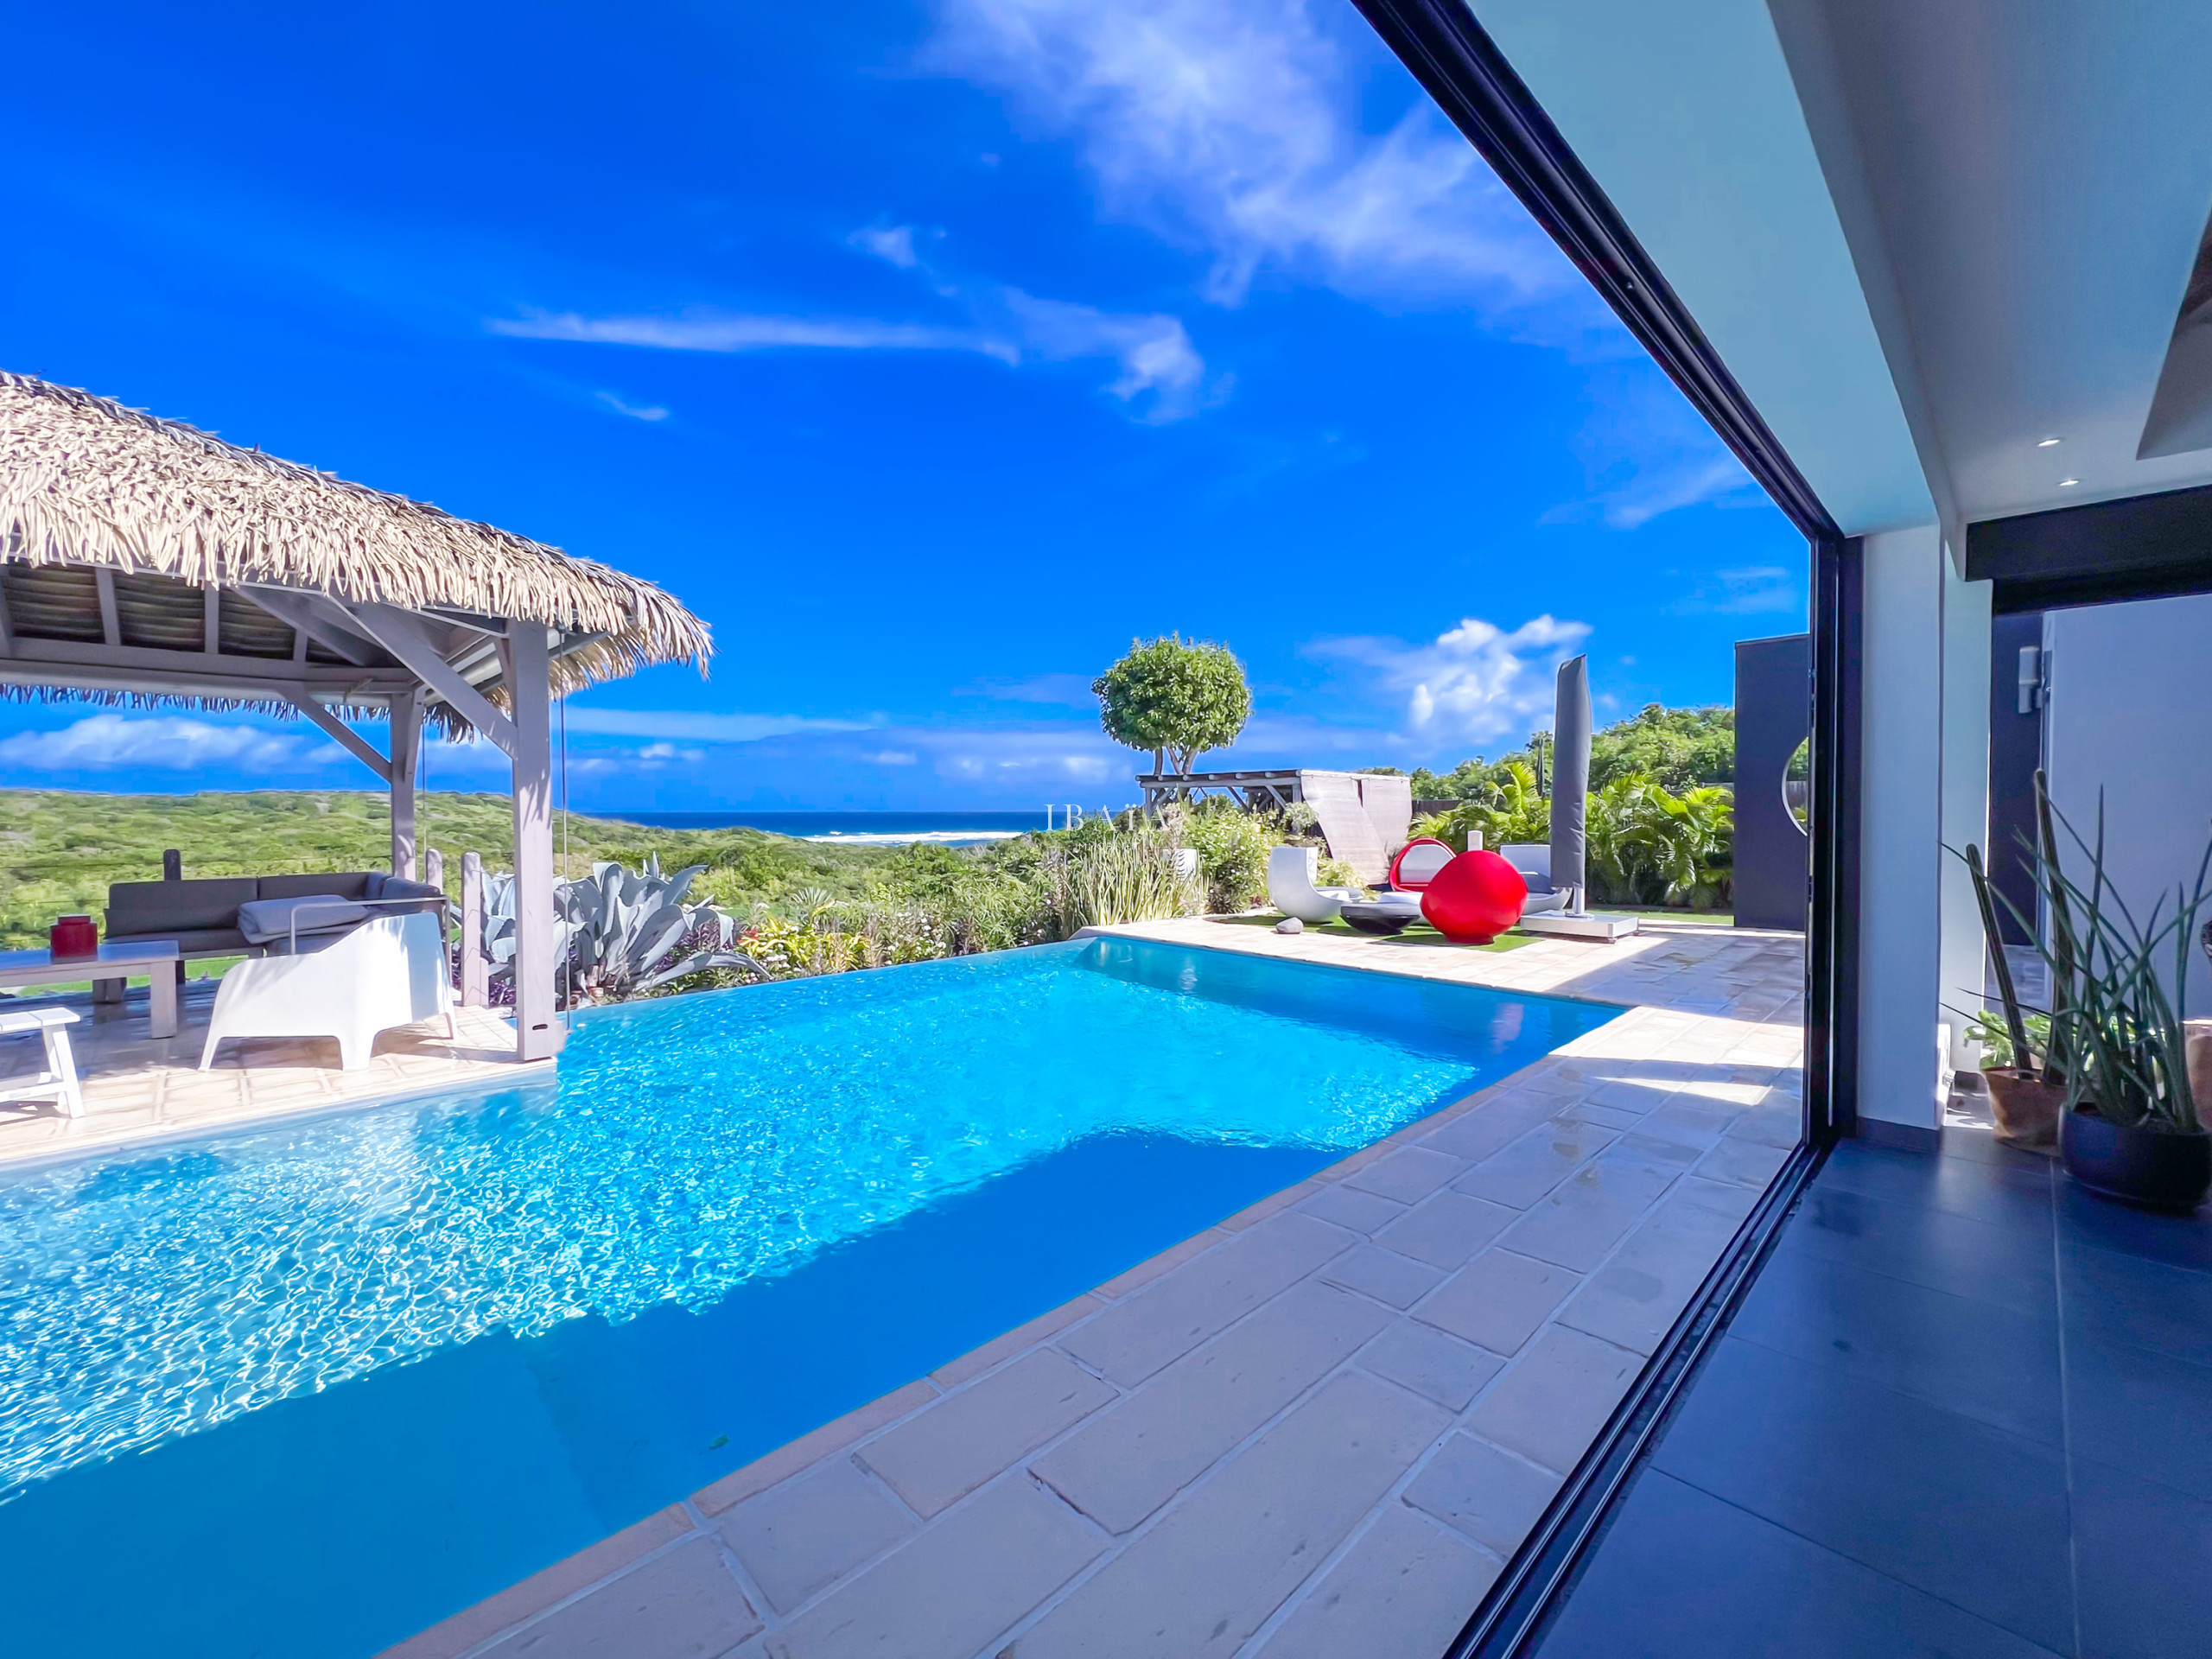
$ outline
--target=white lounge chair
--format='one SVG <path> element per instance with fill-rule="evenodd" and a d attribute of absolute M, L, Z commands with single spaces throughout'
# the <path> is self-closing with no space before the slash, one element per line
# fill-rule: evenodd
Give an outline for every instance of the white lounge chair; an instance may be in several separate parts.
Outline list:
<path fill-rule="evenodd" d="M 383 1031 L 442 1015 L 448 1039 L 455 1035 L 442 931 L 436 917 L 419 913 L 370 921 L 319 952 L 245 960 L 226 971 L 219 988 L 200 1069 L 211 1067 L 219 1043 L 228 1037 L 334 1037 L 339 1042 L 342 1069 L 354 1071 L 368 1065 L 375 1036 Z"/>
<path fill-rule="evenodd" d="M 50 1007 L 0 1013 L 0 1035 L 39 1033 L 43 1041 L 45 1069 L 29 1077 L 0 1079 L 0 1100 L 53 1099 L 65 1117 L 80 1117 L 85 1109 L 66 1027 L 79 1021 L 79 1014 L 68 1009 Z"/>
<path fill-rule="evenodd" d="M 1317 925 L 1336 919 L 1344 903 L 1358 901 L 1363 894 L 1353 888 L 1317 887 L 1318 854 L 1314 848 L 1284 845 L 1272 849 L 1268 868 L 1268 892 L 1270 901 L 1277 909 L 1307 924 Z"/>
<path fill-rule="evenodd" d="M 1551 850 L 1549 843 L 1506 843 L 1497 849 L 1522 876 L 1530 891 L 1523 910 L 1524 916 L 1565 909 L 1571 895 L 1554 889 L 1551 871 Z"/>

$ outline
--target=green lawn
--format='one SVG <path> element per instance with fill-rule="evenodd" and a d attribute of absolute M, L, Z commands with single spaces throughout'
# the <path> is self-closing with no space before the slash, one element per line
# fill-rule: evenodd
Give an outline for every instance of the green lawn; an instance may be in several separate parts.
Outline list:
<path fill-rule="evenodd" d="M 179 849 L 186 877 L 378 869 L 390 863 L 388 799 L 382 792 L 277 791 L 161 796 L 0 789 L 0 949 L 43 945 L 51 923 L 60 914 L 81 912 L 100 916 L 111 881 L 160 880 L 163 849 Z M 584 874 L 594 861 L 613 859 L 634 866 L 657 853 L 665 869 L 704 863 L 711 873 L 702 883 L 717 901 L 741 908 L 795 887 L 818 887 L 837 896 L 857 896 L 893 855 L 889 848 L 829 846 L 743 830 L 664 830 L 582 815 L 556 814 L 556 856 L 563 874 Z M 457 896 L 461 853 L 478 850 L 490 868 L 506 868 L 512 842 L 511 804 L 505 795 L 431 792 L 418 798 L 418 845 L 444 853 L 448 888 Z"/>

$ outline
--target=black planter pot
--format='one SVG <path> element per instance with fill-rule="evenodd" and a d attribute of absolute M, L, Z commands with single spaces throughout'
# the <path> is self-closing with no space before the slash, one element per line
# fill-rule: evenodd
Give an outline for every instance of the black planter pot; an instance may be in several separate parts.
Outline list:
<path fill-rule="evenodd" d="M 2075 1180 L 2099 1194 L 2147 1208 L 2183 1213 L 2195 1208 L 2212 1185 L 2212 1137 L 2201 1128 L 2185 1134 L 2120 1126 L 2089 1109 L 2062 1113 L 2059 1138 L 2063 1161 Z"/>

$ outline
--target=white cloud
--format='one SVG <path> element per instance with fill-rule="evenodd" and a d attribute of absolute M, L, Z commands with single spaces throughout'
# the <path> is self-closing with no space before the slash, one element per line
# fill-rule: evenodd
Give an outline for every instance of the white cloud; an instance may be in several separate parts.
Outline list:
<path fill-rule="evenodd" d="M 705 751 L 697 748 L 680 747 L 670 742 L 662 741 L 650 744 L 636 751 L 638 760 L 650 763 L 677 761 L 694 762 L 705 759 Z"/>
<path fill-rule="evenodd" d="M 1205 364 L 1181 321 L 1172 315 L 1121 313 L 1038 296 L 1002 283 L 948 276 L 919 258 L 912 226 L 863 229 L 849 239 L 856 248 L 926 279 L 935 299 L 963 312 L 967 321 L 958 326 L 867 319 L 741 315 L 701 309 L 677 314 L 600 316 L 536 312 L 522 317 L 489 319 L 488 329 L 512 337 L 727 353 L 778 349 L 955 352 L 982 354 L 1015 367 L 1029 363 L 1109 359 L 1119 372 L 1103 388 L 1141 419 L 1155 424 L 1185 418 L 1226 392 L 1226 381 L 1208 388 Z M 617 404 L 623 412 L 656 417 Z"/>
<path fill-rule="evenodd" d="M 854 233 L 850 239 L 854 245 L 901 269 L 912 269 L 919 262 L 913 245 L 913 232 L 911 226 L 900 226 L 865 228 Z"/>
<path fill-rule="evenodd" d="M 1017 350 L 973 330 L 871 321 L 741 315 L 696 309 L 677 315 L 588 317 L 576 314 L 534 312 L 520 318 L 493 318 L 486 324 L 492 332 L 512 337 L 720 353 L 798 347 L 848 350 L 950 350 L 979 352 L 1011 361 Z"/>
<path fill-rule="evenodd" d="M 334 744 L 309 744 L 298 735 L 239 725 L 217 725 L 188 717 L 129 717 L 111 712 L 82 718 L 59 730 L 21 733 L 0 741 L 0 764 L 46 772 L 73 772 L 147 767 L 184 772 L 211 766 L 258 772 L 301 765 L 323 764 L 340 755 Z"/>
<path fill-rule="evenodd" d="M 980 681 L 953 690 L 953 696 L 982 697 L 997 701 L 1069 706 L 1088 706 L 1093 702 L 1093 676 L 1077 673 L 1049 673 L 1016 681 Z"/>
<path fill-rule="evenodd" d="M 887 749 L 870 753 L 862 753 L 858 759 L 874 765 L 901 766 L 914 765 L 918 758 L 912 751 Z"/>
<path fill-rule="evenodd" d="M 1468 618 L 1427 645 L 1382 638 L 1357 637 L 1320 640 L 1307 648 L 1315 654 L 1350 661 L 1369 671 L 1382 690 L 1402 698 L 1409 734 L 1416 740 L 1482 742 L 1525 735 L 1533 725 L 1547 726 L 1553 709 L 1556 666 L 1575 652 L 1592 632 L 1590 625 L 1544 614 L 1508 632 L 1484 620 Z"/>
<path fill-rule="evenodd" d="M 1263 267 L 1274 266 L 1365 296 L 1426 293 L 1511 307 L 1560 295 L 1583 303 L 1570 267 L 1426 96 L 1409 90 L 1405 113 L 1382 134 L 1362 130 L 1362 100 L 1374 94 L 1359 54 L 1338 30 L 1363 27 L 1346 10 L 1341 22 L 1302 0 L 944 0 L 931 60 L 937 67 L 1008 93 L 1017 112 L 1046 131 L 1073 133 L 1111 211 L 1211 254 L 1211 296 L 1234 304 Z"/>
<path fill-rule="evenodd" d="M 1140 769 L 1135 753 L 1118 746 L 1095 727 L 1042 725 L 991 728 L 910 728 L 893 734 L 902 747 L 928 757 L 932 769 L 940 777 L 969 783 L 1020 782 L 1044 788 L 1098 784 L 1120 775 L 1125 781 Z"/>
<path fill-rule="evenodd" d="M 638 406 L 630 404 L 615 393 L 604 390 L 595 392 L 596 398 L 620 415 L 649 423 L 658 423 L 667 418 L 671 411 L 664 406 Z"/>
<path fill-rule="evenodd" d="M 1803 614 L 1806 604 L 1801 584 L 1802 572 L 1776 565 L 1717 569 L 1689 595 L 1667 607 L 1670 614 Z"/>
<path fill-rule="evenodd" d="M 571 705 L 565 715 L 569 731 L 582 734 L 715 742 L 747 742 L 804 732 L 854 732 L 871 729 L 880 722 L 797 716 L 578 707 Z"/>

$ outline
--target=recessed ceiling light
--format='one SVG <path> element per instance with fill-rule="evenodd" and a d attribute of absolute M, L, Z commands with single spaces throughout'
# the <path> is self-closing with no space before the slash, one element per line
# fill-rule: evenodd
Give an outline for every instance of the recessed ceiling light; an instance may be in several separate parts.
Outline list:
<path fill-rule="evenodd" d="M 2055 436 L 2039 441 L 2036 447 L 2042 448 L 2054 447 L 2061 442 L 2061 439 Z"/>
<path fill-rule="evenodd" d="M 2080 481 L 2077 478 L 2069 477 L 2063 479 L 2058 481 L 2058 487 L 2070 487 L 2078 486 Z"/>

